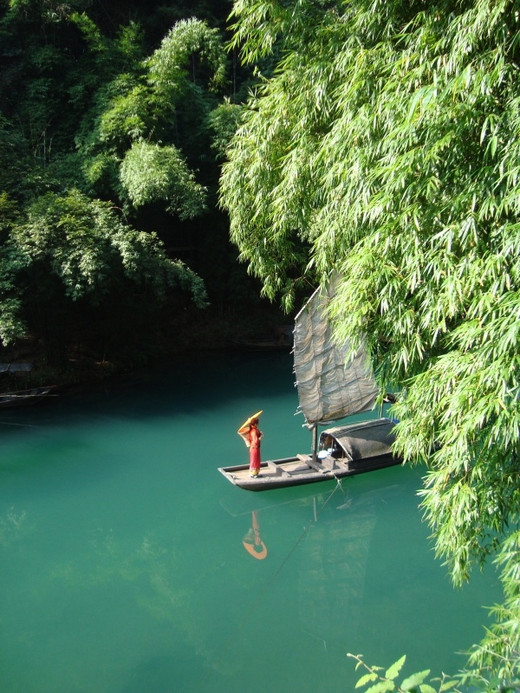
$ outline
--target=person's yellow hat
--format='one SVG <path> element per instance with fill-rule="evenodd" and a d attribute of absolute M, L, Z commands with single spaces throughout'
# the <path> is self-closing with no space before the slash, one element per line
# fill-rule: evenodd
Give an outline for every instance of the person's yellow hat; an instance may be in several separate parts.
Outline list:
<path fill-rule="evenodd" d="M 261 410 L 256 413 L 248 418 L 240 427 L 237 432 L 239 433 L 244 432 L 244 430 L 248 428 L 254 420 L 258 419 L 263 412 L 263 410 Z"/>

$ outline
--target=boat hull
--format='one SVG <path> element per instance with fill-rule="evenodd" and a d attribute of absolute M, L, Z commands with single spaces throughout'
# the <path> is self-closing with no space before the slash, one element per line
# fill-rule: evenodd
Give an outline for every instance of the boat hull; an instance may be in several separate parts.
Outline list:
<path fill-rule="evenodd" d="M 314 462 L 309 454 L 263 462 L 261 466 L 259 476 L 252 478 L 249 472 L 249 465 L 246 464 L 219 468 L 220 473 L 232 484 L 246 490 L 255 491 L 260 491 L 318 482 L 334 480 L 399 464 L 402 461 L 391 454 L 387 454 L 363 460 L 350 461 L 344 460 L 334 460 L 334 467 L 328 468 L 326 460 Z"/>
<path fill-rule="evenodd" d="M 54 388 L 54 386 L 47 386 L 5 393 L 0 393 L 0 408 L 7 408 L 24 407 L 39 402 L 50 394 Z"/>

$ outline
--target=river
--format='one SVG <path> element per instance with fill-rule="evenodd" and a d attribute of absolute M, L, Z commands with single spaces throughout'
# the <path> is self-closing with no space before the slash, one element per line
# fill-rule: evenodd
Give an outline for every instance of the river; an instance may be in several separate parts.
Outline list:
<path fill-rule="evenodd" d="M 432 549 L 428 529 L 422 522 L 416 493 L 421 481 L 421 470 L 398 466 L 347 479 L 255 494 L 233 487 L 217 472 L 217 467 L 247 459 L 247 450 L 235 430 L 249 414 L 262 408 L 262 457 L 281 457 L 310 450 L 310 434 L 301 425 L 289 354 L 192 354 L 170 365 L 24 409 L 0 413 L 0 690 L 4 693 L 261 693 L 351 692 L 359 675 L 346 652 L 362 653 L 369 663 L 387 666 L 406 653 L 408 673 L 431 667 L 433 673 L 454 672 L 465 663 L 460 653 L 479 640 L 488 621 L 485 608 L 501 598 L 492 570 L 476 574 L 469 585 L 456 591 Z"/>

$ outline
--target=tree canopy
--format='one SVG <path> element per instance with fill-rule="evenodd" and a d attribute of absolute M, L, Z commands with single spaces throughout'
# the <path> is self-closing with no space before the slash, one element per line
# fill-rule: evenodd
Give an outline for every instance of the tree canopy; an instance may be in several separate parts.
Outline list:
<path fill-rule="evenodd" d="M 519 205 L 520 195 L 520 12 L 512 0 L 445 0 L 433 4 L 418 0 L 295 1 L 236 0 L 233 11 L 235 33 L 231 43 L 251 65 L 271 54 L 277 61 L 273 74 L 263 78 L 243 109 L 239 127 L 228 150 L 221 180 L 221 203 L 230 215 L 231 235 L 250 271 L 262 280 L 264 293 L 290 307 L 304 282 L 320 283 L 335 269 L 343 279 L 331 312 L 338 339 L 367 337 L 383 390 L 394 387 L 401 392 L 393 411 L 398 419 L 397 448 L 407 461 L 428 463 L 421 504 L 434 532 L 438 555 L 445 559 L 457 585 L 469 577 L 472 567 L 491 555 L 500 568 L 505 591 L 505 604 L 495 610 L 497 622 L 474 655 L 472 663 L 493 668 L 503 683 L 518 677 L 520 607 L 518 601 L 520 486 L 519 480 L 520 384 L 520 261 Z"/>
<path fill-rule="evenodd" d="M 46 0 L 8 0 L 0 3 L 0 283 L 0 351 L 29 335 L 34 343 L 44 344 L 45 357 L 51 357 L 48 338 L 53 330 L 55 345 L 66 340 L 72 324 L 104 322 L 104 329 L 121 332 L 137 343 L 141 333 L 143 357 L 154 315 L 158 326 L 165 323 L 155 312 L 162 305 L 166 320 L 176 312 L 180 321 L 186 308 L 195 313 L 210 300 L 220 311 L 225 301 L 231 309 L 240 299 L 235 277 L 246 274 L 236 264 L 236 250 L 229 241 L 226 217 L 216 204 L 220 155 L 237 122 L 231 98 L 238 85 L 231 82 L 232 66 L 224 46 L 224 22 L 232 2 L 197 1 L 172 3 L 109 0 L 101 5 L 90 0 L 73 0 L 67 4 Z M 52 325 L 45 326 L 38 316 L 53 315 Z M 111 306 L 119 320 L 110 322 L 107 313 Z M 68 347 L 64 343 L 54 355 L 59 360 Z M 123 306 L 121 296 L 134 297 Z"/>

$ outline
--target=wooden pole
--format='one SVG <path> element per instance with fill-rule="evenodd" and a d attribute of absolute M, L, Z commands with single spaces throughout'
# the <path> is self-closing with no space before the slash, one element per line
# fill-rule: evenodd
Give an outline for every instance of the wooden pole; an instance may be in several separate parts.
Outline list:
<path fill-rule="evenodd" d="M 312 458 L 315 463 L 317 460 L 318 434 L 318 425 L 314 424 L 312 428 Z"/>

